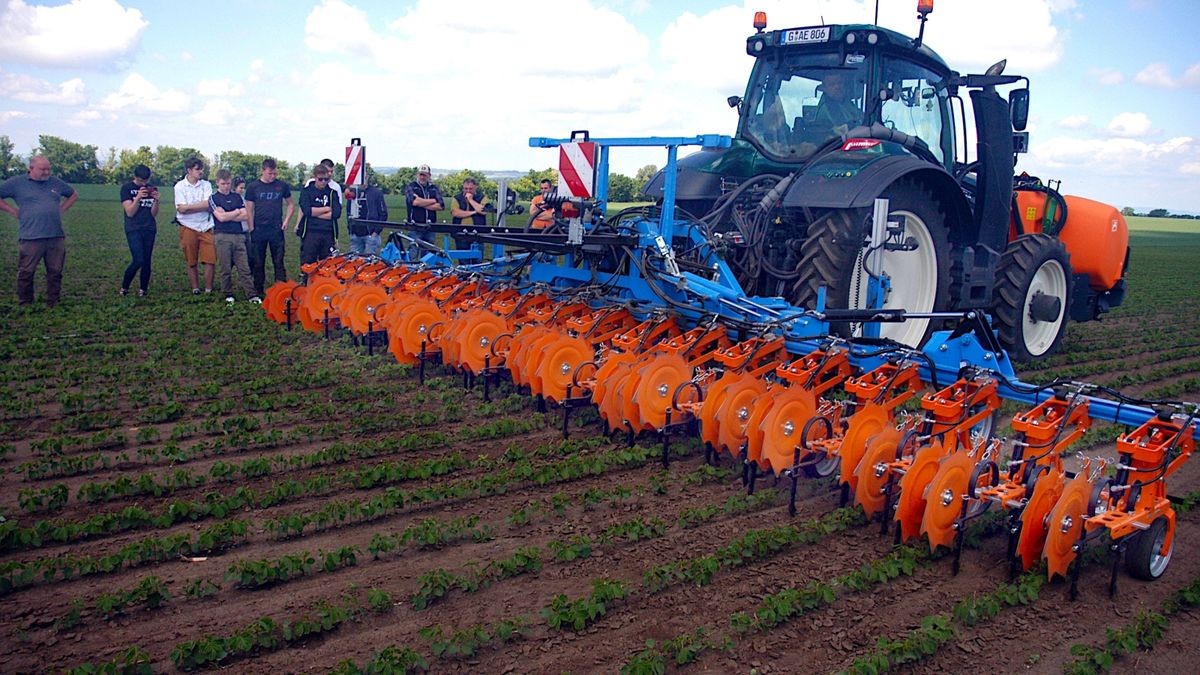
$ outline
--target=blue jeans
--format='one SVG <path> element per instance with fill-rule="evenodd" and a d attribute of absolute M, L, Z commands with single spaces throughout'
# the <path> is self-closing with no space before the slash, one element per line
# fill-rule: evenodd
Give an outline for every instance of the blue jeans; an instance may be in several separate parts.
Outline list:
<path fill-rule="evenodd" d="M 140 270 L 140 290 L 147 291 L 151 273 L 151 259 L 156 237 L 156 228 L 139 228 L 125 231 L 132 259 L 130 265 L 125 270 L 121 287 L 125 290 L 129 288 L 135 274 Z"/>
<path fill-rule="evenodd" d="M 351 253 L 365 255 L 373 255 L 378 256 L 382 248 L 381 235 L 377 233 L 359 236 L 350 234 L 350 249 Z"/>

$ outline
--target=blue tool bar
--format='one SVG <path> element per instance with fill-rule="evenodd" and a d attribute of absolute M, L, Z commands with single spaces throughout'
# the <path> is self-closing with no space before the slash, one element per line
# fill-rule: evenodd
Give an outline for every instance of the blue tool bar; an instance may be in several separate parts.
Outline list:
<path fill-rule="evenodd" d="M 723 148 L 731 146 L 731 137 L 717 134 L 704 134 L 690 137 L 653 137 L 609 138 L 588 138 L 587 140 L 598 144 L 600 148 L 598 189 L 596 197 L 600 201 L 607 201 L 608 175 L 608 148 L 613 147 L 666 147 L 668 151 L 667 165 L 664 169 L 664 181 L 662 211 L 659 234 L 669 246 L 674 236 L 673 220 L 675 203 L 677 150 L 679 146 L 699 146 L 703 148 Z M 543 137 L 530 137 L 529 147 L 541 148 L 558 147 L 565 143 L 576 142 L 583 139 L 577 138 L 555 139 Z"/>

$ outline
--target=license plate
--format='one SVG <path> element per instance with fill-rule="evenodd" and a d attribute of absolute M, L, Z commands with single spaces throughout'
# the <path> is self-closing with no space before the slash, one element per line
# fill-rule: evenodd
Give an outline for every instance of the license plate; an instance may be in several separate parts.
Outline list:
<path fill-rule="evenodd" d="M 831 33 L 830 26 L 819 26 L 815 27 L 789 29 L 783 31 L 780 44 L 785 45 L 825 42 L 829 40 Z"/>

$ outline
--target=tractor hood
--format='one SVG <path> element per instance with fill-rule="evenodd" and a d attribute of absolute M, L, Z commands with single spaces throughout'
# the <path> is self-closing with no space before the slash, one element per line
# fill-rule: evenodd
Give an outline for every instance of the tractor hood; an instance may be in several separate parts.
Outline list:
<path fill-rule="evenodd" d="M 677 161 L 678 171 L 676 194 L 677 200 L 713 200 L 722 193 L 722 180 L 733 186 L 753 176 L 766 173 L 785 175 L 795 168 L 767 159 L 746 141 L 734 139 L 730 148 L 707 148 L 681 158 Z M 662 199 L 665 174 L 660 169 L 643 188 L 642 193 L 654 200 Z"/>

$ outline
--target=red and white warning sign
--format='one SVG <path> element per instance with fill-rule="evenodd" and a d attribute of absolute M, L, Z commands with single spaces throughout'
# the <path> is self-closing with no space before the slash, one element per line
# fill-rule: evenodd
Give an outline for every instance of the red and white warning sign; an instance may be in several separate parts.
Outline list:
<path fill-rule="evenodd" d="M 595 195 L 596 185 L 597 143 L 588 141 L 581 141 L 561 144 L 558 174 L 559 194 L 565 196 L 588 199 Z"/>
<path fill-rule="evenodd" d="M 345 186 L 360 186 L 365 185 L 366 180 L 365 171 L 365 148 L 354 139 L 351 145 L 346 147 L 345 170 Z"/>

